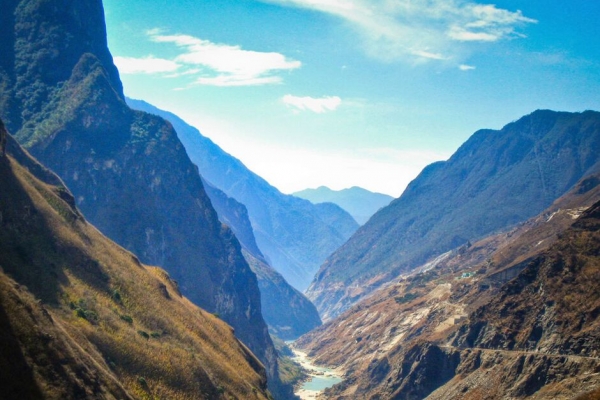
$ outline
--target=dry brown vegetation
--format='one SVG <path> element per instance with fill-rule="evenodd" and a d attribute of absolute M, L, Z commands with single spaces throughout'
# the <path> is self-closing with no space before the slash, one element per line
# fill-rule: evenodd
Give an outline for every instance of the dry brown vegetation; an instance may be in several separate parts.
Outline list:
<path fill-rule="evenodd" d="M 179 399 L 220 398 L 252 399 L 268 397 L 264 368 L 249 350 L 235 338 L 232 328 L 215 316 L 200 309 L 181 296 L 176 285 L 162 269 L 141 265 L 134 255 L 111 242 L 85 220 L 69 203 L 69 194 L 64 188 L 50 185 L 34 176 L 11 157 L 0 159 L 0 262 L 3 272 L 0 276 L 0 321 L 3 340 L 0 346 L 0 371 L 3 382 L 12 382 L 10 393 L 23 393 L 25 397 L 65 398 L 83 396 L 101 398 Z"/>
<path fill-rule="evenodd" d="M 600 383 L 598 349 L 600 304 L 598 298 L 600 238 L 598 234 L 600 189 L 598 173 L 583 180 L 542 214 L 508 230 L 467 245 L 424 265 L 420 272 L 405 277 L 379 290 L 337 318 L 299 339 L 295 344 L 309 352 L 317 363 L 346 371 L 345 381 L 326 391 L 325 398 L 402 398 L 479 399 L 511 398 L 568 399 L 597 387 Z"/>

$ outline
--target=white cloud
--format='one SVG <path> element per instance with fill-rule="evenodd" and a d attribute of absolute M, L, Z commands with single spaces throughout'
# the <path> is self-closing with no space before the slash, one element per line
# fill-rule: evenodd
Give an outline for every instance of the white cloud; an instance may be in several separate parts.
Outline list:
<path fill-rule="evenodd" d="M 152 74 L 169 72 L 173 72 L 180 68 L 179 64 L 171 60 L 157 58 L 150 56 L 142 58 L 126 57 L 115 56 L 113 61 L 121 73 L 126 74 Z"/>
<path fill-rule="evenodd" d="M 319 98 L 307 97 L 299 97 L 288 94 L 283 97 L 282 100 L 286 105 L 302 111 L 309 110 L 318 113 L 322 113 L 336 110 L 340 106 L 342 102 L 341 98 L 334 96 L 330 96 Z"/>
<path fill-rule="evenodd" d="M 474 66 L 463 64 L 462 63 L 459 67 L 460 70 L 463 71 L 467 71 L 476 69 L 476 67 Z"/>
<path fill-rule="evenodd" d="M 461 53 L 460 46 L 468 42 L 491 42 L 523 36 L 517 32 L 517 28 L 537 21 L 524 16 L 521 11 L 510 11 L 488 4 L 480 4 L 467 0 L 262 0 L 266 2 L 315 10 L 339 17 L 360 31 L 363 37 L 366 50 L 372 56 L 389 61 L 401 59 L 416 62 L 421 62 L 429 60 L 449 60 Z"/>
<path fill-rule="evenodd" d="M 219 44 L 187 35 L 164 35 L 158 28 L 146 32 L 153 42 L 171 44 L 180 50 L 180 54 L 170 60 L 149 56 L 141 58 L 127 57 L 114 57 L 114 61 L 122 74 L 163 74 L 168 78 L 175 78 L 187 76 L 192 77 L 194 84 L 217 86 L 254 86 L 281 83 L 283 80 L 279 73 L 300 68 L 302 64 L 298 61 L 289 59 L 282 54 L 275 52 L 264 52 L 245 50 L 238 46 Z"/>
<path fill-rule="evenodd" d="M 152 41 L 160 43 L 171 43 L 183 51 L 173 61 L 178 64 L 204 72 L 196 78 L 196 83 L 204 85 L 223 86 L 240 86 L 273 84 L 282 82 L 282 78 L 277 73 L 283 71 L 296 69 L 301 67 L 301 62 L 289 59 L 282 54 L 274 52 L 262 52 L 245 50 L 238 46 L 219 44 L 187 35 L 164 35 L 155 29 L 147 32 Z"/>

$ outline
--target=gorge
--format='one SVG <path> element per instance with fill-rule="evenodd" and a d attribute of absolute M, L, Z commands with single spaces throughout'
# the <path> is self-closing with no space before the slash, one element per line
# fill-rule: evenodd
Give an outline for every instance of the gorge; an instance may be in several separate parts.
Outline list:
<path fill-rule="evenodd" d="M 598 399 L 600 383 L 600 112 L 591 110 L 572 112 L 537 109 L 497 129 L 478 129 L 446 160 L 427 164 L 397 198 L 356 187 L 348 189 L 280 190 L 191 124 L 171 111 L 126 96 L 124 56 L 113 56 L 107 36 L 105 5 L 101 0 L 0 0 L 0 363 L 0 397 L 8 399 L 516 399 Z M 318 99 L 287 94 L 261 103 L 252 97 L 267 81 L 273 93 L 288 89 L 279 73 L 314 67 L 273 51 L 248 50 L 147 26 L 144 35 L 157 45 L 187 50 L 171 59 L 148 56 L 153 68 L 146 75 L 170 74 L 170 80 L 201 73 L 195 83 L 163 93 L 166 99 L 201 85 L 216 103 L 243 87 L 253 106 L 281 108 L 286 114 L 277 118 L 247 110 L 255 123 L 275 137 L 286 136 L 300 149 L 303 142 L 334 141 L 320 130 L 330 126 L 327 113 L 338 111 L 351 123 L 367 118 L 368 109 L 363 98 L 325 96 Z M 485 29 L 499 10 L 504 17 L 495 27 L 515 20 L 533 25 L 521 14 L 468 2 L 440 2 L 448 6 L 461 3 L 460 16 L 479 9 L 471 28 Z M 305 12 L 300 0 L 290 9 L 276 1 L 224 2 L 218 7 L 255 7 L 267 13 L 284 12 L 290 20 Z M 387 149 L 353 149 L 362 156 L 374 151 L 385 165 L 397 152 Z M 292 140 L 300 114 L 310 126 L 303 140 Z M 266 146 L 265 158 L 278 159 L 278 148 Z M 375 1 L 360 19 L 374 16 L 380 4 Z M 307 170 L 320 158 L 310 154 L 301 167 Z M 347 11 L 362 9 L 363 1 L 349 1 Z M 326 2 L 311 2 L 314 19 Z M 354 74 L 350 61 L 336 79 Z M 356 131 L 348 131 L 345 146 L 353 147 Z M 364 164 L 356 161 L 347 174 L 357 174 Z M 227 62 L 209 57 L 216 48 Z M 196 119 L 206 118 L 207 111 L 198 106 Z M 219 30 L 224 37 L 245 29 Z M 344 157 L 331 155 L 331 168 Z M 388 2 L 392 14 L 402 2 Z M 258 67 L 267 60 L 275 65 L 263 70 Z M 210 78 L 210 68 L 226 75 Z M 255 124 L 237 138 L 243 142 Z M 203 60 L 196 72 L 193 55 Z M 241 73 L 250 65 L 256 75 Z M 460 73 L 474 70 L 463 64 Z"/>

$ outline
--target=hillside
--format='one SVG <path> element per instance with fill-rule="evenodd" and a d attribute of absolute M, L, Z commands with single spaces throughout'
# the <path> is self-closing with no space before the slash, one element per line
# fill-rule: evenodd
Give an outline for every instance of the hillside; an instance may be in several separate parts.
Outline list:
<path fill-rule="evenodd" d="M 190 399 L 243 398 L 267 398 L 265 369 L 251 352 L 234 336 L 232 328 L 216 317 L 194 305 L 180 294 L 177 285 L 163 269 L 142 265 L 135 256 L 108 239 L 86 221 L 74 204 L 74 198 L 58 178 L 27 155 L 10 137 L 8 157 L 0 157 L 0 180 L 2 187 L 0 198 L 0 375 L 2 399 L 71 399 L 92 398 L 125 399 L 167 398 Z"/>
<path fill-rule="evenodd" d="M 323 261 L 355 232 L 358 226 L 349 214 L 339 209 L 331 210 L 336 213 L 331 215 L 324 221 L 321 213 L 311 202 L 292 196 L 283 194 L 263 179 L 246 168 L 242 162 L 225 152 L 209 139 L 175 115 L 157 108 L 143 101 L 127 99 L 128 104 L 133 108 L 160 116 L 173 124 L 192 161 L 197 165 L 203 177 L 225 193 L 246 206 L 258 246 L 269 262 L 292 286 L 301 292 L 306 289 Z"/>
<path fill-rule="evenodd" d="M 264 256 L 258 247 L 254 235 L 246 207 L 211 184 L 204 179 L 202 179 L 203 185 L 213 207 L 217 213 L 220 221 L 230 227 L 244 249 L 258 259 L 264 260 Z"/>
<path fill-rule="evenodd" d="M 207 193 L 221 221 L 231 227 L 242 246 L 244 256 L 252 270 L 257 276 L 261 297 L 262 314 L 269 327 L 271 333 L 284 340 L 292 340 L 320 325 L 321 321 L 315 306 L 301 293 L 286 282 L 284 278 L 267 263 L 256 244 L 247 211 L 244 205 L 231 198 L 207 182 L 204 182 Z"/>
<path fill-rule="evenodd" d="M 505 126 L 501 131 L 482 130 L 475 133 L 448 161 L 435 163 L 427 167 L 407 188 L 401 197 L 378 212 L 323 264 L 307 292 L 308 297 L 314 302 L 324 320 L 330 319 L 381 285 L 450 250 L 536 215 L 567 191 L 581 178 L 599 168 L 600 154 L 595 149 L 600 148 L 600 116 L 599 112 L 570 113 L 547 111 L 537 111 Z"/>
<path fill-rule="evenodd" d="M 573 189 L 538 216 L 503 232 L 483 239 L 448 254 L 435 265 L 424 265 L 422 273 L 415 273 L 378 290 L 337 318 L 300 339 L 297 343 L 314 357 L 318 363 L 337 367 L 345 373 L 345 380 L 328 392 L 326 398 L 420 398 L 443 399 L 544 398 L 569 399 L 600 386 L 598 348 L 600 334 L 598 317 L 599 227 L 600 174 L 595 174 L 579 182 Z"/>
<path fill-rule="evenodd" d="M 380 209 L 388 205 L 395 199 L 391 196 L 380 193 L 375 193 L 359 187 L 354 187 L 336 191 L 324 186 L 313 189 L 307 189 L 293 193 L 293 195 L 310 201 L 315 204 L 328 202 L 336 204 L 345 210 L 361 225 L 367 222 L 370 217 Z"/>
<path fill-rule="evenodd" d="M 291 389 L 279 389 L 276 353 L 261 313 L 260 295 L 256 278 L 242 256 L 240 245 L 230 230 L 221 224 L 205 192 L 197 169 L 189 159 L 172 126 L 161 118 L 130 109 L 125 103 L 121 84 L 107 47 L 102 4 L 100 0 L 66 2 L 60 6 L 44 1 L 4 1 L 0 5 L 15 17 L 3 29 L 10 32 L 3 43 L 7 56 L 3 58 L 2 75 L 10 77 L 0 88 L 0 95 L 11 107 L 0 109 L 0 116 L 9 118 L 16 137 L 38 160 L 58 174 L 73 193 L 77 205 L 87 219 L 111 239 L 137 255 L 143 263 L 164 267 L 190 300 L 210 312 L 217 313 L 235 329 L 236 334 L 266 366 L 270 387 L 274 393 L 289 393 Z"/>
<path fill-rule="evenodd" d="M 261 292 L 262 312 L 272 334 L 283 340 L 293 340 L 321 325 L 321 320 L 315 306 L 301 293 L 287 283 L 282 276 L 264 261 L 255 257 L 251 254 L 243 252 L 252 270 L 257 276 L 259 288 Z"/>

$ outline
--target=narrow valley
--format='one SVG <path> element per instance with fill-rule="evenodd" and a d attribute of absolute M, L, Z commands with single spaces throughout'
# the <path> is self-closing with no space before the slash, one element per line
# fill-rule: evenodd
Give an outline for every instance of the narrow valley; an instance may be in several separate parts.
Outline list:
<path fill-rule="evenodd" d="M 429 0 L 213 0 L 191 1 L 135 0 L 0 0 L 0 400 L 600 400 L 600 30 L 598 1 Z"/>

